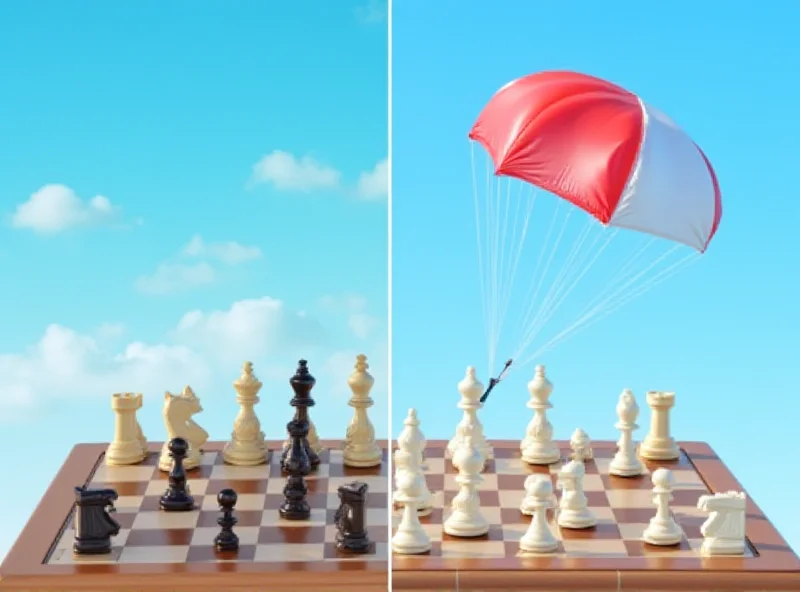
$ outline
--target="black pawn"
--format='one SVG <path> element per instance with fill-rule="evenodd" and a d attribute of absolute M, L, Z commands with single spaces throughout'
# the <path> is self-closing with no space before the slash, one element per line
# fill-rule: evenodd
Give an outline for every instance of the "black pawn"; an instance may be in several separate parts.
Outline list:
<path fill-rule="evenodd" d="M 188 493 L 186 473 L 183 464 L 189 448 L 188 442 L 182 438 L 173 438 L 168 445 L 168 449 L 173 460 L 172 467 L 168 477 L 168 488 L 164 495 L 160 498 L 160 506 L 163 511 L 190 511 L 194 509 L 194 498 Z"/>
<path fill-rule="evenodd" d="M 303 476 L 310 472 L 310 463 L 303 444 L 304 437 L 308 432 L 308 421 L 295 419 L 286 424 L 290 437 L 290 445 L 283 463 L 283 469 L 289 474 L 283 490 L 284 499 L 279 509 L 279 513 L 282 518 L 289 520 L 305 520 L 310 518 L 311 510 L 306 498 L 308 489 Z"/>
<path fill-rule="evenodd" d="M 223 489 L 217 494 L 217 499 L 222 515 L 218 518 L 217 522 L 221 527 L 220 533 L 215 537 L 214 542 L 215 546 L 218 551 L 236 551 L 239 547 L 239 537 L 233 532 L 233 528 L 239 520 L 233 515 L 234 508 L 237 502 L 238 497 L 236 492 L 231 489 Z"/>

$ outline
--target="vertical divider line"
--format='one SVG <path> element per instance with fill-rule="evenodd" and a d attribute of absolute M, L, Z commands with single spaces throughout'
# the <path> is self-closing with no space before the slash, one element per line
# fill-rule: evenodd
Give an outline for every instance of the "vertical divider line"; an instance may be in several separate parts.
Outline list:
<path fill-rule="evenodd" d="M 393 170 L 392 137 L 393 132 L 392 119 L 392 0 L 387 0 L 387 150 L 387 273 L 387 391 L 388 395 L 387 410 L 388 429 L 387 434 L 387 520 L 388 527 L 387 542 L 387 557 L 388 561 L 387 578 L 387 591 L 392 592 L 392 572 L 393 556 L 391 548 L 392 526 L 392 472 L 393 458 L 392 451 L 393 447 L 392 426 L 392 393 L 393 389 L 392 372 L 393 361 L 392 350 L 392 285 L 392 185 Z"/>

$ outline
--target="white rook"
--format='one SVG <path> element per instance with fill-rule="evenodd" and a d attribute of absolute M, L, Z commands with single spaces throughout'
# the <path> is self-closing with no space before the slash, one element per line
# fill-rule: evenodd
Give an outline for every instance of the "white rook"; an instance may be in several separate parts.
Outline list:
<path fill-rule="evenodd" d="M 675 392 L 649 391 L 646 396 L 647 403 L 651 410 L 650 430 L 641 444 L 639 453 L 642 458 L 652 460 L 673 460 L 680 458 L 680 450 L 670 434 L 670 422 L 669 413 L 675 403 Z"/>

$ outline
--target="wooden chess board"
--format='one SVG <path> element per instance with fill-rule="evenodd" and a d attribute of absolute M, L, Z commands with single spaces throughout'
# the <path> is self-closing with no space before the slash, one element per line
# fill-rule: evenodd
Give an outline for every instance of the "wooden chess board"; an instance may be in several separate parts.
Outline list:
<path fill-rule="evenodd" d="M 392 555 L 393 590 L 662 590 L 800 590 L 800 561 L 753 501 L 748 498 L 746 519 L 747 553 L 739 557 L 702 557 L 698 551 L 703 538 L 699 528 L 708 515 L 696 508 L 699 495 L 743 489 L 709 445 L 691 442 L 681 443 L 681 459 L 669 462 L 644 462 L 649 473 L 662 466 L 673 471 L 676 484 L 671 508 L 686 537 L 677 547 L 655 547 L 639 540 L 655 510 L 650 475 L 622 479 L 607 473 L 617 445 L 611 442 L 593 443 L 594 459 L 586 461 L 585 492 L 599 525 L 589 530 L 560 529 L 549 514 L 551 529 L 560 543 L 557 553 L 545 555 L 523 555 L 519 550 L 519 541 L 531 520 L 518 509 L 524 495 L 524 479 L 531 473 L 551 474 L 554 485 L 561 462 L 548 467 L 529 466 L 521 461 L 518 441 L 493 442 L 495 458 L 487 462 L 479 493 L 483 513 L 491 526 L 488 535 L 473 539 L 455 538 L 443 533 L 442 524 L 457 489 L 456 471 L 446 457 L 446 441 L 431 441 L 425 449 L 425 465 L 428 487 L 435 497 L 434 512 L 421 520 L 434 545 L 428 555 Z M 568 442 L 558 443 L 564 458 L 569 452 Z M 400 510 L 394 512 L 393 525 L 399 524 Z"/>
<path fill-rule="evenodd" d="M 157 470 L 159 443 L 150 444 L 151 454 L 142 464 L 109 468 L 103 461 L 106 444 L 79 444 L 74 448 L 0 568 L 0 590 L 11 590 L 152 591 L 289 590 L 386 590 L 388 578 L 388 478 L 386 462 L 372 469 L 354 469 L 343 466 L 340 442 L 325 441 L 319 468 L 307 478 L 312 515 L 309 521 L 282 521 L 278 512 L 285 480 L 279 468 L 281 442 L 268 442 L 272 453 L 269 465 L 242 467 L 223 464 L 221 456 L 222 442 L 205 445 L 202 466 L 187 472 L 189 486 L 198 509 L 191 512 L 160 512 L 158 502 L 167 487 L 167 473 Z M 76 556 L 72 553 L 74 486 L 83 485 L 93 488 L 114 488 L 119 495 L 113 517 L 122 527 L 109 556 Z M 368 483 L 367 528 L 375 549 L 367 555 L 342 554 L 335 549 L 334 513 L 339 504 L 337 489 L 342 484 L 356 480 Z M 219 554 L 211 542 L 220 529 L 216 521 L 220 514 L 216 500 L 217 491 L 232 487 L 238 494 L 236 532 L 240 539 L 239 551 Z"/>

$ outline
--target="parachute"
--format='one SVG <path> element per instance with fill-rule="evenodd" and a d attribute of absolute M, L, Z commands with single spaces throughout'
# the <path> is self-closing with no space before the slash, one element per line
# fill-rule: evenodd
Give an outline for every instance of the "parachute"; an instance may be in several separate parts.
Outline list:
<path fill-rule="evenodd" d="M 672 120 L 634 94 L 610 82 L 577 72 L 553 71 L 529 75 L 505 85 L 486 104 L 469 133 L 472 149 L 479 262 L 491 372 L 505 317 L 512 304 L 512 284 L 525 258 L 533 253 L 524 247 L 532 235 L 545 236 L 543 247 L 533 251 L 535 261 L 523 263 L 532 284 L 519 306 L 524 312 L 515 324 L 521 331 L 512 357 L 516 369 L 627 303 L 686 266 L 706 251 L 718 228 L 722 214 L 721 191 L 713 167 L 699 146 Z M 588 275 L 614 266 L 615 271 L 582 292 L 593 295 L 583 309 L 537 349 L 530 351 L 546 324 Z M 549 216 L 533 216 L 534 205 L 543 191 L 553 212 L 546 233 L 530 231 L 532 222 Z M 559 269 L 549 274 L 570 234 L 566 220 L 583 217 L 585 230 L 575 233 Z M 598 266 L 596 262 L 617 238 L 619 229 L 624 236 L 615 265 Z M 485 197 L 481 201 L 475 146 L 487 155 Z M 653 258 L 650 247 L 667 245 L 663 254 Z M 644 237 L 646 245 L 633 245 Z M 675 261 L 674 253 L 685 254 Z"/>

